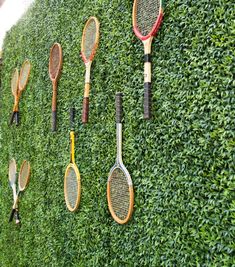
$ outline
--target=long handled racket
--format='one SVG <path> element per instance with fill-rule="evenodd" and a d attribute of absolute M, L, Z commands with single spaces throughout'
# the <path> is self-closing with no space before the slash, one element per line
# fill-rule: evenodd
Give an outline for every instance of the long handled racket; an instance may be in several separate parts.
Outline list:
<path fill-rule="evenodd" d="M 21 166 L 19 175 L 18 180 L 18 190 L 16 198 L 13 205 L 10 217 L 9 222 L 11 222 L 15 214 L 17 206 L 18 206 L 19 197 L 21 192 L 23 192 L 26 188 L 29 182 L 30 176 L 30 163 L 28 161 L 24 160 Z"/>
<path fill-rule="evenodd" d="M 84 97 L 83 101 L 82 120 L 83 124 L 88 122 L 89 112 L 89 101 L 90 81 L 90 77 L 91 65 L 97 49 L 99 41 L 99 24 L 100 26 L 98 19 L 95 17 L 90 17 L 88 21 L 86 23 L 83 31 L 81 47 L 81 55 L 86 67 L 85 82 Z"/>
<path fill-rule="evenodd" d="M 80 174 L 77 166 L 75 163 L 75 138 L 74 127 L 75 111 L 73 107 L 70 111 L 70 121 L 71 125 L 70 138 L 70 164 L 67 166 L 64 179 L 64 193 L 66 204 L 68 209 L 72 212 L 76 211 L 80 203 L 81 191 L 81 185 Z"/>
<path fill-rule="evenodd" d="M 9 183 L 12 189 L 13 193 L 13 200 L 15 204 L 15 202 L 17 197 L 16 188 L 17 172 L 16 162 L 15 159 L 11 159 L 9 163 Z M 17 206 L 15 210 L 15 216 L 16 222 L 18 225 L 19 221 L 19 218 Z"/>
<path fill-rule="evenodd" d="M 116 222 L 120 224 L 124 224 L 128 222 L 132 216 L 134 203 L 134 192 L 131 177 L 128 171 L 124 165 L 122 159 L 122 98 L 122 93 L 116 93 L 116 114 L 117 148 L 117 155 L 115 165 L 111 168 L 108 179 L 107 188 L 107 197 L 109 210 L 113 218 Z"/>
<path fill-rule="evenodd" d="M 144 119 L 151 119 L 151 46 L 153 38 L 156 34 L 161 24 L 163 17 L 162 0 L 135 0 L 133 7 L 133 26 L 135 34 L 142 41 L 144 45 L 144 105 Z"/>
<path fill-rule="evenodd" d="M 57 86 L 58 80 L 60 76 L 62 65 L 62 49 L 60 44 L 58 43 L 54 43 L 54 44 L 51 48 L 50 52 L 49 69 L 49 75 L 53 85 L 52 107 L 52 131 L 56 131 L 56 127 L 57 113 L 56 109 L 57 107 Z"/>
<path fill-rule="evenodd" d="M 19 72 L 17 68 L 16 67 L 12 75 L 11 84 L 11 88 L 12 94 L 14 97 L 14 105 L 13 110 L 10 121 L 10 126 L 13 123 L 14 119 L 15 118 L 17 122 L 18 120 L 18 115 L 16 118 L 16 114 L 18 114 L 17 109 L 16 111 L 17 106 L 17 102 L 18 90 L 19 74 Z"/>

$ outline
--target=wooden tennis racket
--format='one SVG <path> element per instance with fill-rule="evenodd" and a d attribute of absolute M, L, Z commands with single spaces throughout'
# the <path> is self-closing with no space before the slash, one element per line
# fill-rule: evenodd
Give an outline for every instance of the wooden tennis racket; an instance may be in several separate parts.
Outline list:
<path fill-rule="evenodd" d="M 60 44 L 58 43 L 54 43 L 50 50 L 49 70 L 49 75 L 52 82 L 53 87 L 52 106 L 52 131 L 56 131 L 57 111 L 57 84 L 61 73 L 62 63 L 62 49 Z"/>
<path fill-rule="evenodd" d="M 19 72 L 17 68 L 15 68 L 13 73 L 12 75 L 11 84 L 11 88 L 12 94 L 14 97 L 14 103 L 13 110 L 10 121 L 10 125 L 12 125 L 13 122 L 15 118 L 16 118 L 17 121 L 19 119 L 17 118 L 16 117 L 16 112 L 18 115 L 18 110 L 16 110 L 17 106 L 18 106 L 17 104 L 18 98 L 17 100 L 18 94 L 18 88 L 19 76 Z"/>
<path fill-rule="evenodd" d="M 15 203 L 17 197 L 16 188 L 17 172 L 17 168 L 15 159 L 11 159 L 9 163 L 9 183 L 12 189 L 13 193 L 13 203 Z M 19 219 L 18 208 L 16 205 L 15 214 L 16 224 L 20 223 L 19 222 Z"/>
<path fill-rule="evenodd" d="M 17 209 L 19 200 L 20 193 L 24 191 L 26 188 L 29 182 L 30 176 L 30 164 L 28 161 L 24 160 L 21 166 L 19 175 L 18 180 L 18 190 L 15 201 L 14 202 L 10 216 L 9 222 L 11 222 L 12 221 Z M 20 223 L 19 214 L 18 216 L 18 223 Z"/>
<path fill-rule="evenodd" d="M 64 179 L 64 193 L 66 204 L 67 207 L 69 211 L 73 212 L 77 210 L 80 203 L 81 191 L 81 183 L 80 174 L 77 166 L 75 163 L 75 137 L 74 128 L 75 110 L 73 107 L 70 111 L 70 121 L 71 125 L 70 136 L 70 164 L 67 166 Z"/>
<path fill-rule="evenodd" d="M 16 69 L 15 71 L 13 75 L 13 76 L 15 75 L 14 79 L 12 79 L 12 94 L 14 91 L 15 101 L 14 107 L 13 109 L 13 113 L 11 119 L 10 124 L 12 124 L 15 118 L 16 125 L 18 126 L 19 124 L 19 103 L 22 92 L 24 91 L 28 82 L 31 68 L 31 65 L 29 61 L 27 60 L 25 60 L 21 68 L 19 77 L 17 86 L 16 84 L 17 78 Z"/>
<path fill-rule="evenodd" d="M 151 119 L 151 46 L 153 38 L 156 34 L 161 24 L 163 17 L 162 0 L 135 0 L 133 7 L 133 28 L 136 36 L 143 42 L 144 46 L 144 106 L 144 119 Z"/>
<path fill-rule="evenodd" d="M 122 159 L 122 98 L 122 93 L 116 93 L 116 128 L 117 134 L 116 132 L 117 138 L 117 155 L 115 164 L 110 171 L 108 179 L 107 188 L 107 197 L 109 210 L 113 218 L 116 222 L 120 224 L 124 224 L 128 222 L 132 216 L 134 203 L 134 192 L 131 177 L 128 171 L 124 165 Z"/>
<path fill-rule="evenodd" d="M 86 23 L 83 31 L 81 47 L 81 55 L 86 67 L 85 82 L 84 97 L 83 101 L 82 120 L 83 124 L 88 122 L 89 112 L 89 103 L 90 81 L 90 77 L 91 65 L 97 49 L 99 41 L 99 24 L 100 26 L 98 19 L 95 17 L 90 17 L 88 21 Z"/>

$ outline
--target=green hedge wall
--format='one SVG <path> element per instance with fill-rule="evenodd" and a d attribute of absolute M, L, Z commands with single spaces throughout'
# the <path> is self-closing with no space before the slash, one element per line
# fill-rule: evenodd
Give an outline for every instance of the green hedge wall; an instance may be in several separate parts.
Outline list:
<path fill-rule="evenodd" d="M 147 122 L 142 119 L 143 107 L 143 45 L 134 35 L 132 29 L 132 1 L 126 0 L 65 0 L 36 0 L 24 17 L 8 33 L 5 39 L 3 53 L 2 84 L 0 94 L 0 250 L 0 266 L 157 266 L 235 266 L 235 155 L 235 100 L 233 83 L 234 51 L 232 47 L 234 39 L 234 1 L 202 0 L 167 1 L 164 22 L 153 44 L 153 119 Z M 124 136 L 123 155 L 125 164 L 132 175 L 135 191 L 135 210 L 132 220 L 122 227 L 113 221 L 107 209 L 106 192 L 107 176 L 116 156 L 115 113 L 115 91 L 124 91 Z M 100 45 L 93 65 L 90 114 L 90 123 L 84 127 L 80 122 L 84 83 L 85 68 L 80 56 L 80 44 L 84 23 L 92 15 L 98 16 L 101 24 Z M 76 161 L 80 169 L 82 181 L 82 199 L 80 208 L 75 215 L 66 210 L 63 193 L 63 177 L 69 158 L 69 109 L 73 103 L 77 110 Z M 22 228 L 18 229 L 14 224 L 8 224 L 8 218 L 12 203 L 12 192 L 8 184 L 8 163 L 12 156 L 16 158 L 19 168 L 23 158 L 31 161 L 32 173 L 30 184 L 21 201 Z M 50 131 L 52 87 L 48 74 L 49 49 L 54 42 L 61 42 L 64 58 L 63 70 L 58 89 L 58 132 L 54 134 Z M 32 70 L 29 83 L 20 102 L 21 124 L 18 128 L 7 126 L 14 101 L 10 89 L 11 74 L 14 67 L 20 67 L 26 57 L 32 62 Z"/>

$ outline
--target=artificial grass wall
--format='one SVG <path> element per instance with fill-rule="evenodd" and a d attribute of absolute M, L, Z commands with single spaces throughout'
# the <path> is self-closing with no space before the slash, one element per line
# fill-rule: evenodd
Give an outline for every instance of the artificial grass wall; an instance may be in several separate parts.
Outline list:
<path fill-rule="evenodd" d="M 235 221 L 234 164 L 235 103 L 232 72 L 234 30 L 231 23 L 235 13 L 231 1 L 206 0 L 202 1 L 167 1 L 164 22 L 153 45 L 153 120 L 143 121 L 143 45 L 134 35 L 132 29 L 132 0 L 108 0 L 60 1 L 36 0 L 25 16 L 8 33 L 4 43 L 0 114 L 1 147 L 0 152 L 0 266 L 12 266 L 235 266 L 234 225 Z M 108 211 L 106 197 L 106 184 L 109 171 L 114 162 L 116 153 L 115 114 L 115 91 L 124 92 L 124 136 L 123 155 L 125 164 L 132 175 L 135 192 L 135 209 L 133 218 L 127 225 L 121 226 L 113 221 Z M 83 95 L 85 67 L 79 55 L 82 31 L 85 22 L 92 15 L 97 16 L 101 24 L 100 44 L 92 69 L 92 83 L 90 99 L 90 122 L 84 127 L 80 121 Z M 69 160 L 69 109 L 72 104 L 76 107 L 77 115 L 76 161 L 80 169 L 82 182 L 82 197 L 79 211 L 74 214 L 67 211 L 63 194 L 63 176 Z M 20 230 L 13 224 L 8 224 L 8 218 L 12 203 L 12 192 L 8 184 L 8 162 L 12 157 L 16 158 L 19 167 L 24 158 L 30 161 L 32 172 L 30 184 L 20 203 L 22 223 Z M 14 67 L 20 67 L 26 57 L 32 62 L 32 69 L 29 83 L 20 102 L 21 125 L 17 128 L 7 126 L 13 105 L 10 87 L 11 74 Z M 52 86 L 48 73 L 49 49 L 55 41 L 61 43 L 63 50 L 63 70 L 58 89 L 58 130 L 55 134 L 51 132 L 51 110 Z"/>

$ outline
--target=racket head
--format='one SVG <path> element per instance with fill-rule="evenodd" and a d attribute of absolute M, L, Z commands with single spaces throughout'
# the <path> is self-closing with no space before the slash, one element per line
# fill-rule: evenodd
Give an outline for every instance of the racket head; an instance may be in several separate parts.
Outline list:
<path fill-rule="evenodd" d="M 8 176 L 10 184 L 12 187 L 15 183 L 17 178 L 16 176 L 17 168 L 15 159 L 14 158 L 10 160 L 9 165 L 9 176 Z"/>
<path fill-rule="evenodd" d="M 81 194 L 81 183 L 80 174 L 78 169 L 75 163 L 71 163 L 67 166 L 64 179 L 64 193 L 66 204 L 67 207 L 69 211 L 73 212 L 77 210 L 79 206 L 80 202 Z"/>
<path fill-rule="evenodd" d="M 60 44 L 58 43 L 54 43 L 50 50 L 49 68 L 49 74 L 50 78 L 52 81 L 57 80 L 61 71 L 62 65 L 62 48 Z"/>
<path fill-rule="evenodd" d="M 30 163 L 28 161 L 24 160 L 21 166 L 18 179 L 18 183 L 19 191 L 24 191 L 28 184 L 30 179 L 30 172 L 31 168 L 30 167 Z"/>
<path fill-rule="evenodd" d="M 107 197 L 109 210 L 113 218 L 116 222 L 120 224 L 124 224 L 128 222 L 132 216 L 134 205 L 134 193 L 133 186 L 130 174 L 122 163 L 114 165 L 110 172 L 108 179 L 107 188 Z"/>
<path fill-rule="evenodd" d="M 84 62 L 85 63 L 92 61 L 95 55 L 96 51 L 98 47 L 99 41 L 99 30 L 100 24 L 97 18 L 92 16 L 92 17 L 89 18 L 84 27 L 83 32 L 81 46 L 81 55 Z"/>
<path fill-rule="evenodd" d="M 15 96 L 16 98 L 18 91 L 19 76 L 19 72 L 17 68 L 15 68 L 12 74 L 11 85 L 11 89 L 13 96 Z"/>
<path fill-rule="evenodd" d="M 29 77 L 31 68 L 31 64 L 30 64 L 29 60 L 25 60 L 22 66 L 20 71 L 19 82 L 19 90 L 22 91 L 24 90 L 28 82 Z"/>
<path fill-rule="evenodd" d="M 133 22 L 133 29 L 135 33 L 136 36 L 143 41 L 149 39 L 150 37 L 155 36 L 161 24 L 163 17 L 163 9 L 162 0 L 135 0 L 133 6 L 132 20 Z"/>

